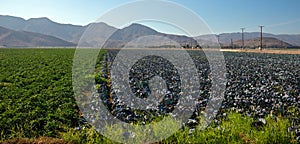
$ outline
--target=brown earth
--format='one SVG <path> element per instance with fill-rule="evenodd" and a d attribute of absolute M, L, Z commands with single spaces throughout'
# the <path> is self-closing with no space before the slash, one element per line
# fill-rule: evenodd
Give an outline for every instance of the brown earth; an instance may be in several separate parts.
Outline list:
<path fill-rule="evenodd" d="M 69 142 L 67 142 L 61 139 L 48 137 L 41 137 L 39 138 L 33 139 L 23 138 L 19 138 L 3 141 L 5 142 L 1 142 L 1 144 L 72 144 Z"/>
<path fill-rule="evenodd" d="M 204 52 L 207 51 L 214 51 L 231 52 L 241 52 L 258 53 L 262 53 L 279 54 L 300 54 L 300 49 L 265 49 L 261 50 L 257 49 L 222 49 L 212 48 L 196 49 L 192 49 L 174 48 L 123 48 L 123 50 L 203 50 Z M 122 50 L 119 48 L 108 48 L 105 50 Z"/>
<path fill-rule="evenodd" d="M 300 54 L 300 50 L 279 50 L 265 49 L 261 50 L 257 49 L 223 49 L 220 51 L 231 52 L 243 52 L 258 53 L 263 53 L 278 54 Z"/>

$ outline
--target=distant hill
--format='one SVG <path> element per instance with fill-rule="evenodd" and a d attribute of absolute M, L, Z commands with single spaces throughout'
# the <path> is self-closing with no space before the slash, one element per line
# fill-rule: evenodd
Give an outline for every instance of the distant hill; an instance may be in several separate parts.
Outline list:
<path fill-rule="evenodd" d="M 26 23 L 26 20 L 22 18 L 18 17 L 8 16 L 4 16 L 0 15 L 0 26 L 3 27 L 14 30 L 18 31 L 23 29 Z"/>
<path fill-rule="evenodd" d="M 276 38 L 270 37 L 264 37 L 263 40 L 263 47 L 266 48 L 289 48 L 294 47 L 294 46 L 288 43 L 283 41 Z M 258 36 L 257 38 L 249 39 L 245 40 L 244 43 L 245 47 L 248 48 L 258 48 L 260 45 L 260 39 Z M 240 48 L 242 45 L 242 40 L 237 40 L 239 41 L 233 41 L 233 49 L 234 48 Z M 230 44 L 224 44 L 221 46 L 225 47 L 229 47 L 228 48 L 232 47 L 232 45 Z"/>
<path fill-rule="evenodd" d="M 112 35 L 107 41 L 105 45 L 107 47 L 121 47 L 125 45 L 129 42 L 139 37 L 152 35 L 159 36 L 163 36 L 177 42 L 177 45 L 187 45 L 196 44 L 196 41 L 192 38 L 186 36 L 172 35 L 160 33 L 148 27 L 138 24 L 133 24 L 123 29 L 118 29 L 108 25 L 104 23 L 92 23 L 85 26 L 74 25 L 68 24 L 62 24 L 54 22 L 47 18 L 34 18 L 27 20 L 21 18 L 10 16 L 0 16 L 0 26 L 17 31 L 25 31 L 43 34 L 53 36 L 66 41 L 78 44 L 79 40 L 84 33 L 86 34 L 80 42 L 80 45 L 85 46 L 99 46 L 99 43 L 103 43 L 107 37 L 107 36 Z M 167 46 L 171 46 L 176 44 L 167 42 L 166 44 L 165 39 L 157 39 L 152 41 L 154 46 L 161 44 Z"/>
<path fill-rule="evenodd" d="M 149 47 L 180 47 L 191 43 L 195 45 L 198 42 L 192 38 L 186 36 L 176 35 L 166 34 L 158 32 L 146 26 L 139 24 L 135 24 L 135 23 L 131 25 L 122 29 L 118 29 L 117 31 L 113 33 L 109 40 L 106 44 L 106 47 L 122 47 L 132 41 L 134 41 L 134 45 L 130 45 L 133 47 L 138 47 L 138 45 Z M 133 40 L 137 39 L 142 37 L 146 38 L 143 40 L 135 41 Z"/>
<path fill-rule="evenodd" d="M 59 39 L 55 37 L 41 34 L 37 33 L 28 32 L 22 31 L 16 31 L 0 27 L 0 47 L 55 47 L 73 47 L 76 45 L 75 44 Z"/>
<path fill-rule="evenodd" d="M 287 35 L 281 34 L 283 35 L 275 35 L 274 37 L 278 39 L 289 43 L 293 45 L 294 46 L 300 47 L 300 34 L 296 35 L 297 34 L 293 35 Z"/>
<path fill-rule="evenodd" d="M 78 44 L 79 46 L 84 47 L 98 47 L 102 46 L 99 44 L 103 44 L 103 43 L 108 40 L 106 39 L 116 31 L 118 30 L 118 29 L 101 22 L 102 23 L 92 23 L 86 26 L 86 28 L 84 34 L 78 38 L 80 41 Z"/>
<path fill-rule="evenodd" d="M 57 23 L 52 21 L 47 18 L 34 18 L 27 20 L 18 17 L 6 16 L 1 16 L 0 14 L 0 26 L 17 31 L 25 31 L 44 34 L 53 36 L 69 42 L 77 43 L 80 37 L 83 33 L 87 27 L 68 24 L 63 24 Z"/>
<path fill-rule="evenodd" d="M 282 34 L 280 35 L 276 35 L 268 33 L 263 33 L 263 37 L 270 38 L 275 38 L 279 40 L 289 44 L 293 46 L 300 46 L 300 34 L 296 35 L 286 35 Z M 241 40 L 241 33 L 224 33 L 219 35 L 220 43 L 223 45 L 229 45 L 231 42 L 231 38 L 232 40 L 233 41 L 237 41 Z M 214 37 L 216 38 L 217 35 L 202 35 L 194 38 L 203 45 L 206 45 L 211 44 L 210 40 Z M 259 32 L 253 32 L 249 33 L 245 32 L 244 35 L 245 40 L 252 40 L 261 36 Z"/>
<path fill-rule="evenodd" d="M 144 42 L 151 42 L 153 46 L 149 45 L 147 46 L 152 47 L 171 47 L 175 45 L 185 46 L 190 45 L 188 46 L 199 44 L 203 47 L 207 45 L 212 46 L 217 45 L 216 35 L 203 35 L 192 38 L 191 37 L 176 35 L 166 34 L 155 31 L 155 30 L 140 24 L 133 24 L 129 26 L 122 29 L 118 29 L 114 27 L 108 25 L 104 23 L 92 23 L 85 26 L 76 25 L 68 24 L 62 24 L 54 22 L 47 18 L 33 18 L 26 20 L 22 18 L 10 16 L 4 16 L 0 15 L 0 26 L 9 29 L 13 30 L 16 32 L 20 31 L 25 31 L 32 32 L 32 34 L 40 33 L 40 34 L 52 36 L 62 40 L 77 44 L 80 39 L 80 46 L 88 46 L 99 47 L 99 44 L 106 41 L 105 47 L 122 47 L 132 41 L 140 37 L 149 36 L 153 35 L 152 39 Z M 262 36 L 270 38 L 275 38 L 289 45 L 296 46 L 300 46 L 300 34 L 296 35 L 283 35 L 285 34 L 277 35 L 265 33 Z M 241 33 L 225 33 L 219 35 L 221 45 L 230 45 L 231 41 L 237 41 L 241 40 Z M 260 32 L 253 32 L 251 33 L 245 33 L 245 40 L 252 40 L 260 36 Z M 104 39 L 111 35 L 112 35 L 108 40 Z M 84 37 L 82 38 L 82 34 Z"/>

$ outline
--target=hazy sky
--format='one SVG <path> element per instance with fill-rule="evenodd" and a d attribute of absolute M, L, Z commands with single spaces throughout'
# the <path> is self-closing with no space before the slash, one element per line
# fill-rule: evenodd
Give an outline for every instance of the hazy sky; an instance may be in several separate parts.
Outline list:
<path fill-rule="evenodd" d="M 259 31 L 258 25 L 265 25 L 264 32 L 268 32 L 277 34 L 281 33 L 288 34 L 300 34 L 300 14 L 299 10 L 300 4 L 300 0 L 171 0 L 193 11 L 201 17 L 209 26 L 214 33 L 240 32 L 240 27 L 246 27 L 247 32 Z M 126 0 L 0 0 L 0 15 L 9 15 L 21 17 L 26 19 L 30 18 L 47 17 L 54 21 L 61 23 L 68 23 L 80 25 L 85 25 L 96 20 L 103 14 L 112 9 L 132 1 Z M 171 28 L 154 24 L 152 27 L 159 31 L 174 33 L 180 33 L 180 31 L 176 31 Z M 151 26 L 151 23 L 147 23 L 148 26 Z"/>

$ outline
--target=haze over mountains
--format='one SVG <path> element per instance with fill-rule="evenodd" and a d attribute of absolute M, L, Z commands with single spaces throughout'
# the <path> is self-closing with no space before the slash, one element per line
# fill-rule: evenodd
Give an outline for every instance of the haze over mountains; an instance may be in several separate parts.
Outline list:
<path fill-rule="evenodd" d="M 10 29 L 18 31 L 26 31 L 48 35 L 54 36 L 63 40 L 76 43 L 84 31 L 86 27 L 67 24 L 61 24 L 54 22 L 47 18 L 33 18 L 26 20 L 22 18 L 9 16 L 0 16 L 0 26 Z"/>
<path fill-rule="evenodd" d="M 0 27 L 0 47 L 8 47 L 6 46 L 13 47 L 41 47 L 39 46 L 48 47 L 56 46 L 67 47 L 77 46 L 74 43 L 68 42 L 60 39 L 53 36 L 45 35 L 37 33 L 28 32 L 24 31 L 16 31 Z"/>
<path fill-rule="evenodd" d="M 181 35 L 174 35 L 161 33 L 148 27 L 138 24 L 133 24 L 122 29 L 118 29 L 103 23 L 94 23 L 84 26 L 56 23 L 47 18 L 34 18 L 26 20 L 22 18 L 10 16 L 0 16 L 0 47 L 37 47 L 41 46 L 48 47 L 73 47 L 77 45 L 80 40 L 80 45 L 80 46 L 97 47 L 105 41 L 105 47 L 113 47 L 118 48 L 126 45 L 133 40 L 141 37 L 145 37 L 151 35 L 155 35 L 155 37 L 151 37 L 151 40 L 147 39 L 147 41 L 151 41 L 152 47 L 175 47 L 175 43 L 181 46 L 186 45 L 196 45 L 197 41 L 201 46 L 210 45 L 211 39 L 214 35 L 204 35 L 193 38 Z M 279 46 L 291 47 L 300 46 L 300 35 L 277 35 L 264 33 L 264 37 L 272 38 L 272 39 L 269 45 L 281 47 Z M 235 44 L 238 45 L 241 38 L 241 33 L 228 33 L 219 35 L 221 45 L 226 46 L 231 45 L 231 38 Z M 254 39 L 259 38 L 259 33 L 253 32 L 255 33 L 245 33 L 245 39 L 249 41 L 249 46 L 257 44 Z M 81 40 L 80 39 L 81 37 L 84 33 L 88 33 Z M 111 38 L 107 39 L 111 34 Z M 250 42 L 255 42 L 254 44 Z"/>

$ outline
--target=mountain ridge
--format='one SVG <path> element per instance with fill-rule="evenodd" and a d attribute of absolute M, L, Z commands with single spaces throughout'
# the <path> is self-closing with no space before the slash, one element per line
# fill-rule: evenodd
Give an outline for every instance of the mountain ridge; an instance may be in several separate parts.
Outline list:
<path fill-rule="evenodd" d="M 288 43 L 273 37 L 264 37 L 263 40 L 263 47 L 266 48 L 293 48 L 294 46 Z M 245 39 L 244 42 L 244 47 L 247 48 L 256 48 L 260 47 L 260 37 L 255 37 L 257 38 L 249 39 Z M 236 41 L 232 41 L 232 43 L 228 44 L 221 44 L 223 48 L 241 48 L 242 46 L 242 40 L 238 40 Z"/>
<path fill-rule="evenodd" d="M 5 28 L 4 27 L 0 27 L 0 47 L 73 47 L 77 46 L 73 43 L 65 41 L 55 37 L 41 34 L 37 33 L 22 31 L 16 31 Z"/>
<path fill-rule="evenodd" d="M 158 45 L 172 46 L 176 45 L 185 46 L 193 46 L 199 44 L 202 46 L 208 45 L 211 40 L 219 36 L 220 41 L 219 41 L 221 45 L 227 45 L 231 43 L 231 38 L 233 41 L 237 41 L 241 39 L 241 33 L 224 33 L 217 35 L 213 34 L 209 35 L 203 35 L 195 37 L 190 37 L 183 35 L 168 34 L 156 31 L 155 29 L 139 24 L 134 23 L 122 29 L 115 28 L 105 23 L 91 23 L 85 26 L 69 24 L 63 24 L 53 21 L 46 17 L 25 19 L 18 17 L 11 16 L 7 16 L 0 15 L 0 26 L 9 29 L 16 31 L 23 31 L 42 34 L 55 37 L 62 40 L 72 43 L 78 44 L 79 42 L 85 46 L 98 46 L 106 40 L 105 47 L 121 47 L 125 45 L 129 42 L 140 37 L 145 36 L 154 35 L 160 37 L 164 37 L 167 39 L 160 39 L 156 37 L 152 41 L 156 47 Z M 272 37 L 289 44 L 295 46 L 300 46 L 300 34 L 289 35 L 283 34 L 277 35 L 268 33 L 264 33 L 263 36 L 266 37 Z M 250 32 L 245 34 L 245 39 L 252 39 L 256 38 L 260 36 L 260 32 Z M 86 33 L 93 33 L 89 36 L 83 37 L 81 36 Z M 167 43 L 163 41 L 174 41 Z M 109 36 L 109 39 L 105 39 Z"/>
<path fill-rule="evenodd" d="M 208 42 L 206 41 L 212 37 L 216 37 L 219 36 L 219 40 L 220 44 L 224 44 L 226 45 L 231 43 L 231 38 L 233 42 L 234 41 L 237 41 L 242 39 L 242 34 L 239 32 L 235 33 L 223 33 L 218 35 L 214 34 L 208 35 L 203 35 L 195 37 L 196 40 L 201 41 L 202 41 L 204 45 Z M 300 44 L 300 34 L 279 34 L 279 35 L 268 33 L 263 33 L 263 37 L 272 37 L 284 42 L 288 43 L 296 47 L 298 46 L 299 48 Z M 250 39 L 259 38 L 260 36 L 260 32 L 245 32 L 244 35 L 244 39 L 246 40 Z"/>
<path fill-rule="evenodd" d="M 53 21 L 48 18 L 44 17 L 40 18 L 31 18 L 27 20 L 26 20 L 22 18 L 11 16 L 4 16 L 0 15 L 0 26 L 13 30 L 18 31 L 25 31 L 44 34 L 45 35 L 50 35 L 69 42 L 76 43 L 78 42 L 79 38 L 83 33 L 86 27 L 82 26 L 69 24 L 61 24 Z"/>

